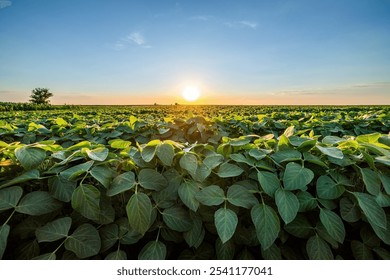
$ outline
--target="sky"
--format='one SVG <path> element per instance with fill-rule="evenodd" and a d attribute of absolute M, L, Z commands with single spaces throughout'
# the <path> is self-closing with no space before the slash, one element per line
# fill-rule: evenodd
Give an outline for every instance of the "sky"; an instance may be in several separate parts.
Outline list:
<path fill-rule="evenodd" d="M 176 0 L 11 0 L 0 0 L 0 102 L 28 102 L 32 89 L 39 87 L 49 88 L 54 95 L 51 99 L 51 104 L 188 104 L 181 95 L 183 88 L 194 85 L 202 94 L 195 104 L 269 105 L 274 104 L 296 105 L 325 104 L 383 104 L 390 105 L 390 0 Z"/>

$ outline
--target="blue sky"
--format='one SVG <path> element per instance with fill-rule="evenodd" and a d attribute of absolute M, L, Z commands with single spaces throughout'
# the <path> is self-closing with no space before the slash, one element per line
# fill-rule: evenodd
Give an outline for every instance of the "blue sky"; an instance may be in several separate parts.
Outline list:
<path fill-rule="evenodd" d="M 390 0 L 296 0 L 292 1 L 264 0 L 213 0 L 203 1 L 177 0 L 116 0 L 112 1 L 88 0 L 0 0 L 0 101 L 28 101 L 31 90 L 36 87 L 48 87 L 54 94 L 52 104 L 168 104 L 185 102 L 180 95 L 182 88 L 188 85 L 197 85 L 202 93 L 199 103 L 216 104 L 390 104 Z"/>

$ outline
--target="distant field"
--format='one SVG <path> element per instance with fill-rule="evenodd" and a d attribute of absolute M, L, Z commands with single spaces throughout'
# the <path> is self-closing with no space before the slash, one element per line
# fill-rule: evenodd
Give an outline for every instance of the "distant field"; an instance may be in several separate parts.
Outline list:
<path fill-rule="evenodd" d="M 182 105 L 152 106 L 51 106 L 45 107 L 0 103 L 0 259 L 286 259 L 390 259 L 390 106 L 186 106 Z"/>

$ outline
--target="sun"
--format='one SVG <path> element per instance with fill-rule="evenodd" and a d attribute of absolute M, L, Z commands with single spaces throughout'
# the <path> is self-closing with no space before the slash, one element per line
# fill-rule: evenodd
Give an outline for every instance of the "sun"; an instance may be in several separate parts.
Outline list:
<path fill-rule="evenodd" d="M 182 95 L 185 100 L 189 102 L 193 102 L 197 100 L 200 96 L 200 89 L 195 86 L 188 86 L 184 88 L 182 92 Z"/>

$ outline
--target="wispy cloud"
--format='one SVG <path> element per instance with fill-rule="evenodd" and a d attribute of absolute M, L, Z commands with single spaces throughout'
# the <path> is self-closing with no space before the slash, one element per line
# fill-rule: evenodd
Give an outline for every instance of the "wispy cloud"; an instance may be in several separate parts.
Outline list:
<path fill-rule="evenodd" d="M 133 32 L 127 36 L 118 40 L 114 45 L 114 49 L 119 51 L 122 50 L 126 49 L 129 45 L 135 45 L 144 48 L 151 48 L 151 45 L 149 44 L 148 43 L 144 37 L 140 32 Z"/>
<path fill-rule="evenodd" d="M 223 22 L 225 23 L 223 24 L 231 28 L 244 28 L 257 29 L 258 25 L 258 23 L 256 22 L 246 20 L 243 20 L 239 21 Z"/>
<path fill-rule="evenodd" d="M 211 15 L 195 15 L 197 16 L 193 16 L 189 19 L 193 20 L 206 21 L 207 21 L 215 19 L 215 17 Z"/>
<path fill-rule="evenodd" d="M 6 8 L 12 5 L 12 1 L 6 0 L 0 0 L 0 9 Z"/>

